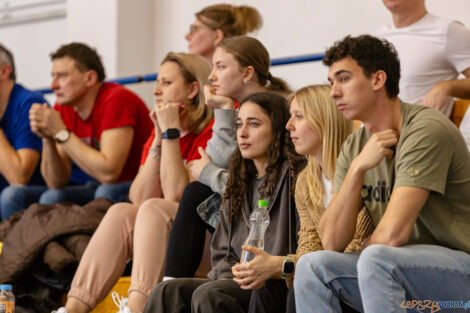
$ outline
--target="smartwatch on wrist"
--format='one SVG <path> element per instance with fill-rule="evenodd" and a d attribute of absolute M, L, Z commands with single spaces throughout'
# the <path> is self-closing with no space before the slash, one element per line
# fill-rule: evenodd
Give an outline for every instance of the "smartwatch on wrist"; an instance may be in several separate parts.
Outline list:
<path fill-rule="evenodd" d="M 63 129 L 56 133 L 54 137 L 55 141 L 61 144 L 66 142 L 70 137 L 71 133 L 70 130 L 66 129 Z"/>
<path fill-rule="evenodd" d="M 295 269 L 295 265 L 291 257 L 289 256 L 285 256 L 284 259 L 282 266 L 282 272 L 281 277 L 282 279 L 286 279 L 293 276 Z"/>
<path fill-rule="evenodd" d="M 162 139 L 175 139 L 180 137 L 180 133 L 179 129 L 175 128 L 170 128 L 160 134 L 162 135 Z"/>

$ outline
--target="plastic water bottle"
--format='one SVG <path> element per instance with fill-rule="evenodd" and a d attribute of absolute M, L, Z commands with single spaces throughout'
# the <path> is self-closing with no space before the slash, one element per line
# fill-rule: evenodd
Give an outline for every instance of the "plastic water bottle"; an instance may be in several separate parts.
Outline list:
<path fill-rule="evenodd" d="M 1 285 L 0 286 L 0 313 L 14 313 L 15 311 L 15 298 L 12 292 L 12 285 L 7 284 L 3 284 Z"/>
<path fill-rule="evenodd" d="M 267 226 L 268 227 L 270 220 L 268 209 L 268 201 L 264 200 L 258 200 L 258 206 L 254 209 L 250 215 L 250 231 L 244 245 L 249 246 L 253 246 L 264 250 L 264 237 Z M 245 263 L 251 261 L 256 256 L 252 253 L 244 250 L 243 249 L 241 259 L 241 263 Z"/>

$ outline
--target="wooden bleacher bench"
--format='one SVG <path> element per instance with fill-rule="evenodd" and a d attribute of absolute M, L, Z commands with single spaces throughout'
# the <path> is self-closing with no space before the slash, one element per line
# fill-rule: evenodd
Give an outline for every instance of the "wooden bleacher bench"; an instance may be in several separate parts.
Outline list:
<path fill-rule="evenodd" d="M 451 119 L 457 127 L 459 127 L 462 120 L 468 107 L 470 104 L 470 99 L 456 99 L 454 103 L 454 107 L 450 117 Z"/>

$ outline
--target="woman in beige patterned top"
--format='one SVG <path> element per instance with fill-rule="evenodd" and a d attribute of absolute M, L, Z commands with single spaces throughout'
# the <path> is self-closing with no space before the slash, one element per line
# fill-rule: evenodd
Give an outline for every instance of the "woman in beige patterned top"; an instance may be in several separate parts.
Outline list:
<path fill-rule="evenodd" d="M 296 205 L 300 220 L 300 229 L 296 254 L 285 256 L 272 256 L 261 250 L 250 247 L 243 248 L 253 252 L 258 256 L 251 262 L 234 268 L 236 279 L 242 288 L 251 289 L 261 289 L 253 292 L 252 301 L 258 301 L 262 305 L 275 299 L 277 306 L 269 305 L 270 309 L 277 307 L 276 312 L 284 312 L 286 305 L 286 299 L 279 299 L 280 292 L 273 292 L 274 288 L 267 288 L 269 280 L 284 278 L 289 288 L 292 284 L 297 260 L 305 253 L 323 249 L 317 228 L 321 216 L 331 199 L 332 183 L 334 176 L 336 158 L 339 154 L 343 143 L 352 130 L 352 122 L 347 120 L 337 109 L 335 102 L 330 97 L 330 85 L 311 85 L 299 89 L 293 96 L 290 109 L 291 117 L 285 128 L 289 130 L 297 153 L 305 155 L 308 161 L 306 168 L 299 174 L 296 185 L 295 194 Z M 344 252 L 360 251 L 362 243 L 373 231 L 374 225 L 367 211 L 363 209 L 360 213 L 354 239 Z M 265 307 L 259 311 L 267 311 Z M 269 292 L 262 289 L 270 289 Z M 258 262 L 254 262 L 258 257 Z"/>

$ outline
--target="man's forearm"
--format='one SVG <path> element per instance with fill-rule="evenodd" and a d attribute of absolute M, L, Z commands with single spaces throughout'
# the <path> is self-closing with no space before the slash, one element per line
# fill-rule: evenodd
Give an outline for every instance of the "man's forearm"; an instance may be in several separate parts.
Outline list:
<path fill-rule="evenodd" d="M 36 166 L 38 158 L 33 158 L 37 160 L 30 160 L 35 164 L 25 164 L 17 151 L 12 147 L 7 139 L 4 134 L 3 130 L 0 129 L 0 172 L 5 178 L 10 185 L 17 184 L 26 184 L 29 180 L 33 171 Z"/>
<path fill-rule="evenodd" d="M 131 149 L 134 131 L 131 126 L 106 130 L 101 134 L 100 143 L 100 151 L 94 148 L 89 146 L 80 140 L 76 135 L 72 133 L 67 141 L 61 145 L 62 150 L 85 172 L 96 179 L 101 183 L 113 183 L 117 181 L 121 175 L 123 169 Z"/>
<path fill-rule="evenodd" d="M 82 170 L 89 175 L 95 178 L 102 183 L 108 183 L 113 182 L 116 178 L 113 172 L 114 168 L 110 168 L 104 155 L 99 151 L 85 144 L 75 135 L 71 133 L 69 140 L 61 145 L 61 146 L 64 151 L 77 165 Z"/>
<path fill-rule="evenodd" d="M 57 149 L 55 141 L 47 138 L 43 138 L 43 145 L 41 165 L 41 172 L 43 177 L 46 182 L 47 186 L 52 189 L 58 189 L 64 187 L 68 182 L 70 178 L 71 170 L 71 166 L 66 164 L 60 155 Z"/>
<path fill-rule="evenodd" d="M 450 80 L 445 82 L 448 86 L 447 86 L 449 93 L 450 96 L 458 98 L 466 99 L 470 99 L 470 78 L 465 78 L 467 79 Z"/>
<path fill-rule="evenodd" d="M 362 205 L 361 190 L 365 172 L 354 165 L 354 160 L 350 167 L 339 191 L 323 214 L 318 227 L 319 233 L 324 249 L 338 251 L 343 251 L 351 241 L 354 236 L 357 218 L 360 209 Z"/>

